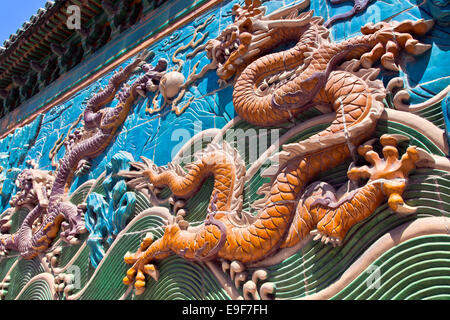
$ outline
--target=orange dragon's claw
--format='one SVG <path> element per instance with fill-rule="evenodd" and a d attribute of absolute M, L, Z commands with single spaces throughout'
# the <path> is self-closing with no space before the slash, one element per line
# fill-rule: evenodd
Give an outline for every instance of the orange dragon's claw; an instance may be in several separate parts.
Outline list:
<path fill-rule="evenodd" d="M 153 235 L 148 232 L 145 237 L 140 246 L 140 249 L 134 254 L 129 252 L 125 255 L 124 259 L 127 264 L 132 264 L 133 266 L 127 271 L 126 275 L 123 279 L 123 283 L 128 286 L 132 285 L 134 282 L 134 286 L 136 295 L 143 294 L 146 288 L 147 279 L 146 274 L 152 278 L 157 282 L 159 278 L 159 272 L 155 266 L 155 265 L 147 263 L 146 257 L 145 253 L 152 244 L 154 244 L 153 239 Z"/>
<path fill-rule="evenodd" d="M 141 251 L 145 251 L 153 242 L 153 234 L 151 233 L 147 233 L 145 237 L 140 246 Z"/>
<path fill-rule="evenodd" d="M 370 144 L 365 144 L 359 147 L 358 148 L 358 153 L 362 156 L 363 156 L 368 152 L 373 150 L 373 146 Z"/>
<path fill-rule="evenodd" d="M 155 281 L 158 281 L 159 277 L 159 272 L 153 264 L 147 264 L 149 265 L 145 265 L 144 269 L 146 274 L 150 275 Z"/>
<path fill-rule="evenodd" d="M 385 146 L 382 150 L 382 151 L 386 164 L 391 164 L 391 165 L 397 162 L 399 153 L 397 148 L 392 146 Z"/>
<path fill-rule="evenodd" d="M 140 295 L 144 293 L 146 288 L 147 279 L 146 278 L 146 274 L 152 277 L 157 282 L 159 278 L 159 272 L 153 264 L 148 264 L 142 267 L 136 263 L 133 267 L 128 270 L 126 275 L 123 279 L 123 283 L 128 286 L 132 285 L 134 281 L 134 286 L 136 295 Z"/>
<path fill-rule="evenodd" d="M 361 179 L 366 179 L 370 178 L 371 174 L 371 170 L 368 166 L 364 166 L 362 167 L 355 167 L 349 170 L 347 174 L 348 178 L 352 181 L 357 181 Z"/>
<path fill-rule="evenodd" d="M 371 67 L 375 61 L 380 60 L 383 67 L 389 70 L 398 72 L 400 69 L 396 62 L 396 58 L 400 55 L 401 49 L 405 49 L 406 53 L 414 55 L 418 55 L 422 54 L 431 48 L 432 45 L 421 43 L 412 36 L 415 35 L 423 35 L 433 26 L 433 22 L 422 20 L 417 21 L 407 20 L 408 21 L 398 22 L 393 21 L 389 23 L 385 22 L 380 22 L 376 24 L 367 24 L 361 28 L 361 33 L 368 35 L 373 35 L 371 40 L 374 47 L 371 52 L 364 54 L 360 60 L 364 67 Z"/>
<path fill-rule="evenodd" d="M 137 273 L 136 280 L 136 282 L 144 282 L 145 285 L 145 276 L 141 270 L 140 269 Z"/>
<path fill-rule="evenodd" d="M 132 285 L 130 284 L 134 281 L 134 277 L 136 273 L 136 270 L 134 268 L 130 268 L 127 272 L 126 276 L 123 279 L 123 283 L 126 285 Z"/>
<path fill-rule="evenodd" d="M 134 278 L 136 274 L 136 269 L 134 268 L 130 268 L 127 272 L 127 277 L 130 279 L 134 279 Z"/>
<path fill-rule="evenodd" d="M 125 276 L 123 279 L 123 283 L 128 286 L 129 285 L 131 285 L 133 280 L 132 281 L 129 277 L 128 279 L 128 276 Z"/>
<path fill-rule="evenodd" d="M 401 160 L 402 166 L 403 171 L 404 169 L 405 174 L 410 171 L 414 169 L 415 165 L 420 159 L 420 155 L 419 151 L 415 146 L 411 146 L 406 150 L 406 154 L 403 155 Z"/>
<path fill-rule="evenodd" d="M 361 179 L 368 179 L 367 184 L 363 187 L 345 191 L 345 193 L 331 202 L 322 201 L 316 211 L 319 215 L 316 229 L 310 232 L 314 240 L 335 246 L 341 245 L 350 227 L 373 213 L 375 209 L 362 204 L 368 197 L 375 197 L 379 204 L 387 197 L 390 208 L 395 212 L 401 214 L 410 214 L 415 213 L 417 209 L 406 204 L 402 196 L 405 190 L 409 172 L 413 170 L 421 155 L 415 146 L 410 146 L 400 160 L 397 143 L 408 139 L 399 135 L 383 135 L 379 141 L 383 147 L 382 151 L 383 157 L 379 156 L 370 143 L 363 144 L 358 150 L 360 155 L 370 162 L 371 166 L 356 167 L 350 166 L 347 175 L 352 182 Z M 327 196 L 320 200 L 327 200 L 331 197 Z M 372 190 L 367 194 L 362 190 Z M 346 206 L 349 201 L 353 205 Z"/>
<path fill-rule="evenodd" d="M 334 247 L 341 246 L 342 244 L 342 239 L 337 237 L 330 236 L 326 234 L 319 231 L 320 230 L 315 229 L 310 232 L 311 235 L 314 236 L 313 240 L 315 241 L 319 241 L 319 240 L 326 245 L 329 244 L 330 244 Z"/>
<path fill-rule="evenodd" d="M 389 197 L 388 203 L 391 209 L 395 212 L 402 215 L 408 215 L 413 214 L 417 212 L 417 208 L 415 207 L 410 206 L 405 203 L 403 199 L 399 194 L 395 193 Z"/>
<path fill-rule="evenodd" d="M 376 139 L 373 139 L 368 141 L 359 147 L 358 148 L 358 154 L 364 157 L 367 161 L 373 165 L 375 165 L 381 161 L 378 154 L 377 153 L 373 151 L 373 143 L 375 143 Z"/>
<path fill-rule="evenodd" d="M 366 68 L 371 68 L 373 64 L 374 63 L 381 58 L 385 51 L 385 50 L 384 46 L 380 43 L 379 43 L 368 53 L 366 53 L 362 55 L 360 60 L 363 67 Z"/>
<path fill-rule="evenodd" d="M 374 166 L 370 168 L 366 166 L 349 170 L 348 175 L 351 180 L 355 180 L 358 178 L 369 178 L 369 181 L 382 183 L 382 188 L 384 193 L 388 198 L 388 203 L 391 209 L 396 212 L 402 214 L 410 214 L 416 212 L 416 208 L 408 206 L 403 200 L 402 195 L 406 187 L 406 182 L 409 172 L 413 170 L 420 158 L 418 150 L 415 146 L 410 146 L 402 157 L 398 160 L 399 152 L 396 146 L 401 142 L 409 140 L 407 136 L 392 134 L 385 134 L 380 139 L 380 143 L 383 147 L 382 151 L 384 159 L 374 155 L 376 152 L 371 149 L 366 147 L 363 151 L 367 152 L 363 156 Z"/>
<path fill-rule="evenodd" d="M 128 251 L 124 257 L 124 260 L 126 264 L 130 264 L 130 265 L 134 264 L 137 260 L 137 259 L 134 254 L 133 254 L 129 252 Z"/>
<path fill-rule="evenodd" d="M 135 289 L 135 291 L 136 295 L 142 295 L 145 291 L 146 287 L 146 284 L 144 280 L 136 280 L 135 285 L 134 283 Z"/>
<path fill-rule="evenodd" d="M 385 134 L 380 137 L 380 144 L 383 146 L 392 146 L 396 147 L 399 143 L 411 140 L 407 136 L 399 134 Z"/>
<path fill-rule="evenodd" d="M 381 58 L 381 63 L 386 69 L 397 72 L 400 70 L 398 66 L 395 61 L 395 55 L 391 52 L 386 52 Z"/>
<path fill-rule="evenodd" d="M 388 203 L 390 207 L 393 211 L 397 211 L 399 207 L 400 206 L 404 205 L 404 201 L 400 194 L 396 192 L 392 192 L 389 197 L 388 202 Z"/>

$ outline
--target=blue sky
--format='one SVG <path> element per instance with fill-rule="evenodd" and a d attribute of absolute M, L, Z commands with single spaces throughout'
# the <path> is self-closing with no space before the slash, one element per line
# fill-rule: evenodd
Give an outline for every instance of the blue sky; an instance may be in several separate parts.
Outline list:
<path fill-rule="evenodd" d="M 32 15 L 36 13 L 39 8 L 43 8 L 45 6 L 46 0 L 0 0 L 0 46 L 4 46 L 3 45 L 4 40 L 8 39 L 10 35 L 16 32 L 22 26 L 24 22 L 29 20 Z"/>

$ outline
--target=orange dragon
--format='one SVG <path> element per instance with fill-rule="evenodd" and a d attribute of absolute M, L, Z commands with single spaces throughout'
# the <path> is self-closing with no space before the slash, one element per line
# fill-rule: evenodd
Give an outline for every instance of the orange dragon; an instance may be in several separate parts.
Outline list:
<path fill-rule="evenodd" d="M 224 81 L 236 78 L 233 95 L 234 106 L 241 119 L 259 126 L 275 126 L 295 120 L 295 116 L 314 106 L 337 114 L 328 128 L 306 140 L 284 146 L 278 156 L 280 165 L 270 177 L 271 181 L 259 189 L 266 197 L 257 203 L 258 215 L 245 223 L 237 223 L 233 213 L 242 209 L 242 181 L 245 170 L 237 153 L 225 143 L 218 145 L 212 144 L 197 156 L 198 160 L 184 167 L 157 167 L 144 157 L 144 163 L 133 164 L 139 171 L 121 172 L 128 178 L 145 178 L 156 188 L 169 187 L 175 197 L 187 199 L 198 191 L 207 177 L 213 176 L 215 181 L 208 214 L 204 224 L 194 230 L 184 230 L 176 223 L 167 225 L 163 236 L 155 241 L 149 235 L 142 243 L 138 251 L 125 255 L 125 262 L 132 265 L 123 281 L 127 285 L 134 284 L 137 295 L 145 292 L 146 274 L 157 280 L 159 273 L 153 263 L 175 253 L 189 260 L 206 261 L 220 259 L 250 264 L 269 257 L 281 249 L 293 247 L 310 234 L 326 243 L 340 245 L 349 229 L 372 214 L 386 200 L 393 211 L 405 214 L 415 211 L 401 199 L 409 174 L 419 159 L 419 151 L 412 145 L 401 158 L 396 147 L 401 137 L 394 135 L 385 135 L 380 138 L 383 158 L 373 149 L 373 140 L 363 143 L 372 136 L 383 109 L 385 90 L 381 81 L 375 79 L 380 69 L 370 68 L 378 59 L 385 68 L 396 69 L 395 59 L 403 48 L 409 54 L 421 54 L 430 47 L 417 41 L 412 35 L 424 35 L 433 25 L 432 21 L 411 21 L 370 24 L 361 29 L 363 35 L 338 43 L 331 42 L 321 17 L 312 17 L 312 11 L 298 15 L 297 8 L 280 10 L 267 16 L 259 1 L 246 1 L 245 6 L 234 5 L 235 23 L 224 30 L 217 39 L 210 40 L 208 56 L 217 60 L 217 74 Z M 347 174 L 350 181 L 369 180 L 362 187 L 341 191 L 323 183 L 309 184 L 316 175 L 342 163 L 357 151 L 373 166 L 351 167 Z M 272 53 L 275 48 L 293 41 L 297 44 L 284 51 Z"/>

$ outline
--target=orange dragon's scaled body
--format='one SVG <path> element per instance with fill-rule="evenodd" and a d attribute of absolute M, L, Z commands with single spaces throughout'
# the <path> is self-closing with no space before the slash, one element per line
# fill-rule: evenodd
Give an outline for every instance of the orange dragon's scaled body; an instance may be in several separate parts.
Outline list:
<path fill-rule="evenodd" d="M 203 226 L 194 231 L 184 230 L 176 223 L 168 225 L 163 236 L 155 241 L 150 238 L 145 239 L 138 251 L 125 257 L 125 262 L 132 265 L 124 279 L 125 284 L 134 284 L 138 294 L 145 290 L 146 274 L 157 279 L 158 273 L 153 262 L 177 254 L 187 259 L 205 261 L 220 259 L 250 263 L 262 260 L 283 248 L 293 247 L 311 233 L 326 243 L 340 245 L 347 232 L 353 225 L 369 216 L 387 198 L 391 208 L 398 212 L 408 212 L 409 208 L 401 198 L 409 171 L 413 169 L 418 158 L 417 150 L 411 146 L 399 161 L 396 146 L 399 137 L 385 135 L 380 140 L 383 150 L 384 159 L 380 158 L 369 143 L 364 143 L 374 133 L 377 121 L 383 110 L 384 86 L 376 77 L 378 71 L 370 66 L 380 58 L 384 67 L 395 68 L 395 57 L 403 47 L 410 54 L 419 54 L 428 49 L 409 34 L 424 35 L 432 25 L 429 21 L 409 21 L 389 25 L 385 23 L 363 27 L 363 35 L 337 44 L 328 40 L 328 30 L 322 26 L 322 18 L 312 17 L 312 12 L 299 15 L 288 12 L 279 12 L 266 17 L 258 4 L 248 2 L 245 7 L 236 6 L 232 9 L 236 17 L 235 24 L 224 31 L 210 46 L 211 53 L 219 62 L 217 73 L 224 80 L 237 76 L 233 94 L 233 100 L 236 111 L 243 120 L 259 126 L 274 126 L 295 120 L 295 116 L 313 106 L 324 107 L 337 115 L 328 128 L 306 140 L 284 146 L 279 155 L 279 165 L 269 182 L 261 188 L 265 196 L 259 203 L 257 216 L 248 223 L 237 224 L 230 211 L 242 210 L 241 205 L 235 205 L 242 193 L 242 165 L 236 155 L 227 144 L 209 147 L 182 171 L 168 168 L 158 168 L 149 162 L 145 165 L 135 164 L 142 170 L 137 174 L 144 175 L 155 188 L 168 187 L 177 198 L 189 198 L 199 189 L 206 178 L 213 175 L 215 182 L 207 219 Z M 354 147 L 373 167 L 351 168 L 348 173 L 349 180 L 369 179 L 364 186 L 345 192 L 335 191 L 331 186 L 317 183 L 309 186 L 315 176 L 346 161 L 354 151 Z M 291 48 L 281 52 L 269 53 L 276 48 L 295 39 L 297 43 Z M 127 177 L 137 177 L 135 171 Z"/>

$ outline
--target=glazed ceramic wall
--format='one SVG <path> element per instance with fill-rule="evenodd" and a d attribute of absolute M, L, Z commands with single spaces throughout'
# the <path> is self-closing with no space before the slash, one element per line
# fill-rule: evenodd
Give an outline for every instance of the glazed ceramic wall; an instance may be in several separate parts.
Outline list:
<path fill-rule="evenodd" d="M 160 112 L 150 113 L 148 108 L 164 105 L 164 98 L 153 93 L 138 99 L 113 141 L 102 154 L 94 159 L 89 171 L 85 175 L 75 178 L 70 188 L 72 202 L 78 204 L 84 201 L 88 204 L 86 219 L 89 231 L 78 245 L 69 245 L 57 239 L 48 253 L 32 260 L 22 259 L 12 252 L 0 262 L 0 277 L 3 297 L 7 299 L 228 299 L 232 298 L 212 272 L 203 263 L 187 261 L 175 255 L 159 263 L 160 277 L 158 282 L 151 280 L 144 295 L 137 296 L 121 282 L 128 268 L 123 258 L 127 251 L 135 251 L 147 232 L 161 237 L 164 230 L 162 217 L 139 214 L 152 207 L 144 195 L 129 189 L 112 175 L 119 170 L 127 170 L 131 161 L 138 161 L 143 155 L 159 166 L 168 164 L 188 141 L 197 134 L 208 129 L 222 129 L 236 117 L 232 99 L 233 83 L 219 85 L 215 69 L 188 87 L 178 106 L 189 105 L 179 116 L 167 104 Z M 413 221 L 435 217 L 450 217 L 450 174 L 444 170 L 432 169 L 417 169 L 413 173 L 404 198 L 420 208 L 416 215 L 403 217 L 396 215 L 385 203 L 371 217 L 351 229 L 343 246 L 335 248 L 311 241 L 288 258 L 267 268 L 268 276 L 265 281 L 276 286 L 274 298 L 295 299 L 319 293 L 333 285 L 347 271 L 355 273 L 352 281 L 329 296 L 339 299 L 375 299 L 450 298 L 450 236 L 441 234 L 413 237 L 387 248 L 377 260 L 369 265 L 360 264 L 360 269 L 350 269 L 390 231 Z M 449 58 L 448 2 L 442 1 L 388 0 L 371 2 L 365 11 L 348 20 L 335 23 L 330 29 L 331 38 L 337 42 L 359 35 L 361 27 L 366 23 L 392 19 L 396 21 L 426 19 L 434 19 L 438 22 L 421 41 L 433 46 L 422 56 L 401 58 L 401 72 L 383 70 L 380 76 L 386 86 L 395 77 L 401 78 L 410 97 L 409 104 L 416 105 L 426 102 L 450 86 L 448 68 L 444 66 Z M 17 191 L 14 182 L 19 172 L 29 166 L 29 160 L 34 160 L 40 170 L 53 170 L 51 152 L 71 130 L 83 126 L 78 121 L 90 97 L 109 82 L 110 72 L 56 106 L 41 114 L 28 124 L 16 129 L 0 141 L 0 162 L 3 182 L 1 209 L 6 210 L 11 197 Z M 196 18 L 148 48 L 155 54 L 149 64 L 155 64 L 161 57 L 169 61 L 169 71 L 182 66 L 181 73 L 187 78 L 210 62 L 203 50 L 190 57 L 195 48 L 218 36 L 233 20 L 231 10 L 236 0 L 224 2 Z M 153 35 L 160 23 L 154 19 L 166 19 L 182 11 L 182 0 L 163 5 L 159 13 L 122 34 L 89 60 L 82 63 L 2 121 L 3 129 L 30 116 L 60 93 L 91 75 L 113 59 L 119 59 L 122 50 L 128 50 Z M 384 119 L 379 122 L 376 133 L 378 137 L 385 133 L 401 133 L 411 138 L 410 143 L 444 158 L 448 151 L 421 132 L 402 123 Z M 192 225 L 200 225 L 205 218 L 213 181 L 207 180 L 201 191 L 186 204 L 189 214 L 186 218 Z M 417 113 L 443 132 L 450 127 L 450 106 L 448 96 Z M 353 8 L 352 0 L 340 5 L 332 5 L 328 1 L 312 0 L 310 6 L 315 15 L 328 19 Z M 346 179 L 348 163 L 322 173 L 318 179 L 339 187 Z M 245 187 L 244 205 L 247 209 L 258 196 L 255 191 L 267 180 L 256 174 Z M 300 1 L 274 0 L 263 3 L 270 12 Z M 260 128 L 239 121 L 234 127 L 251 131 L 248 136 L 260 139 Z M 298 134 L 290 140 L 301 140 L 323 129 L 323 125 L 318 125 Z M 11 231 L 16 230 L 27 212 L 22 210 L 13 217 Z M 391 94 L 384 100 L 387 108 L 395 108 Z M 65 150 L 63 145 L 56 153 L 55 162 L 63 157 Z M 313 110 L 303 118 L 307 120 L 320 114 L 319 110 Z M 118 211 L 120 215 L 114 226 L 107 224 Z M 121 209 L 119 201 L 126 196 L 128 208 Z M 193 41 L 198 41 L 195 46 L 179 49 Z M 128 82 L 133 82 L 140 74 L 135 74 Z M 290 128 L 284 128 L 278 134 L 283 135 Z M 374 269 L 380 276 L 373 280 Z M 130 64 L 131 60 L 121 63 L 122 67 Z M 62 275 L 73 275 L 70 279 Z M 111 194 L 121 194 L 115 198 Z M 100 211 L 104 220 L 100 221 Z"/>

